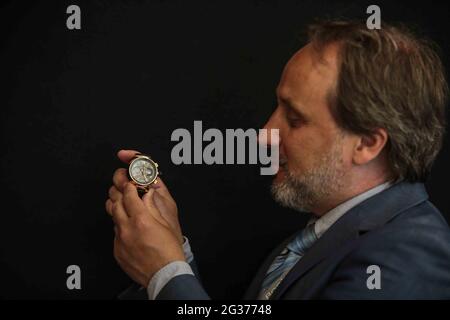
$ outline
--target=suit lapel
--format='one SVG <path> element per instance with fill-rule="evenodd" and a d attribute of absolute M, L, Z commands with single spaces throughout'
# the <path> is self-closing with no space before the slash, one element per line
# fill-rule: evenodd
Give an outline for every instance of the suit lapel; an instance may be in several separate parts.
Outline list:
<path fill-rule="evenodd" d="M 303 276 L 306 272 L 312 268 L 325 258 L 330 256 L 346 244 L 359 237 L 359 233 L 363 231 L 369 231 L 383 225 L 393 218 L 401 212 L 426 200 L 428 196 L 423 185 L 419 183 L 413 184 L 404 182 L 399 183 L 380 193 L 364 201 L 350 210 L 334 223 L 323 235 L 309 250 L 290 271 L 273 294 L 271 299 L 279 299 L 293 283 Z M 267 263 L 259 281 L 263 279 L 265 272 L 277 254 L 271 256 L 271 260 Z M 294 237 L 292 236 L 284 242 L 284 247 Z"/>

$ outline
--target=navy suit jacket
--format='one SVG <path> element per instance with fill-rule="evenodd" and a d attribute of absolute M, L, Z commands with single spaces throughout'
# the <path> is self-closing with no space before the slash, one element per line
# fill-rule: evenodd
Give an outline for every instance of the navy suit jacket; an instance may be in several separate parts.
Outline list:
<path fill-rule="evenodd" d="M 401 182 L 364 201 L 350 210 L 334 223 L 316 242 L 290 271 L 272 295 L 271 299 L 450 299 L 450 230 L 447 223 L 440 213 L 429 201 L 423 184 Z M 196 276 L 188 275 L 181 275 L 171 279 L 158 295 L 156 299 L 210 299 L 199 281 L 196 266 L 192 264 Z M 257 299 L 264 276 L 271 263 L 296 234 L 293 234 L 277 247 L 264 262 L 251 283 L 243 299 Z M 367 285 L 368 279 L 372 274 L 367 268 L 373 264 L 380 268 L 380 289 L 369 289 Z"/>

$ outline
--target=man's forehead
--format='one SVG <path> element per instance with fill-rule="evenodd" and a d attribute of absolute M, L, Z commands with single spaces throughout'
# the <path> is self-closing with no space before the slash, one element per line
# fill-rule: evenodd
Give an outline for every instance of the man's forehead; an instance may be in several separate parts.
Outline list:
<path fill-rule="evenodd" d="M 322 52 L 320 53 L 314 48 L 312 44 L 308 44 L 295 53 L 286 65 L 279 84 L 277 88 L 277 96 L 289 99 L 296 90 L 297 86 L 309 82 L 313 83 L 322 80 L 322 84 L 334 84 L 336 80 L 338 71 L 337 62 L 338 44 L 331 44 L 324 48 Z"/>
<path fill-rule="evenodd" d="M 325 72 L 330 72 L 330 70 L 337 70 L 337 60 L 339 49 L 339 44 L 335 42 L 327 45 L 320 49 L 315 46 L 311 43 L 308 44 L 303 47 L 294 54 L 289 61 L 286 66 L 286 68 L 298 70 L 300 68 L 306 66 L 320 73 Z"/>

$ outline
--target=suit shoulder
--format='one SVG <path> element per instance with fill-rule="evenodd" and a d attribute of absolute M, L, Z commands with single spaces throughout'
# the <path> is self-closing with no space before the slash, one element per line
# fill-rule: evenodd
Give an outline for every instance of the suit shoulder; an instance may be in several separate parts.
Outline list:
<path fill-rule="evenodd" d="M 337 279 L 353 278 L 358 276 L 361 280 L 368 277 L 368 267 L 374 265 L 380 268 L 385 293 L 390 297 L 433 298 L 450 297 L 450 272 L 447 268 L 450 264 L 450 228 L 437 209 L 430 202 L 425 202 L 417 206 L 406 210 L 393 219 L 382 226 L 363 234 L 358 238 L 356 247 L 341 262 L 335 273 Z M 359 280 L 362 291 L 365 286 L 365 282 Z"/>
<path fill-rule="evenodd" d="M 403 247 L 420 245 L 425 247 L 436 246 L 449 250 L 450 248 L 450 229 L 447 223 L 438 209 L 435 208 L 428 200 L 422 203 L 406 210 L 402 212 L 392 219 L 384 224 L 366 233 L 361 236 L 361 246 L 373 246 L 380 245 L 384 246 L 388 244 L 394 246 L 401 243 Z"/>
<path fill-rule="evenodd" d="M 403 255 L 419 257 L 444 257 L 450 260 L 450 229 L 447 223 L 438 210 L 429 202 L 426 201 L 403 212 L 385 224 L 366 233 L 361 234 L 357 248 L 353 254 L 372 255 L 381 254 L 387 256 L 403 256 Z"/>

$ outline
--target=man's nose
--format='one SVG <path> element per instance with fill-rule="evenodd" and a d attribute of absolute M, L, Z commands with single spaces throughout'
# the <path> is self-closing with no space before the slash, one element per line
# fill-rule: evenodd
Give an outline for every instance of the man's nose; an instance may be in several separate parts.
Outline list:
<path fill-rule="evenodd" d="M 268 121 L 267 122 L 264 126 L 263 129 L 259 130 L 258 141 L 259 144 L 265 146 L 275 145 L 280 144 L 280 135 L 279 133 L 280 127 L 278 119 L 279 119 L 279 108 L 277 108 L 272 114 Z M 274 130 L 278 130 L 278 134 L 275 134 Z"/>

